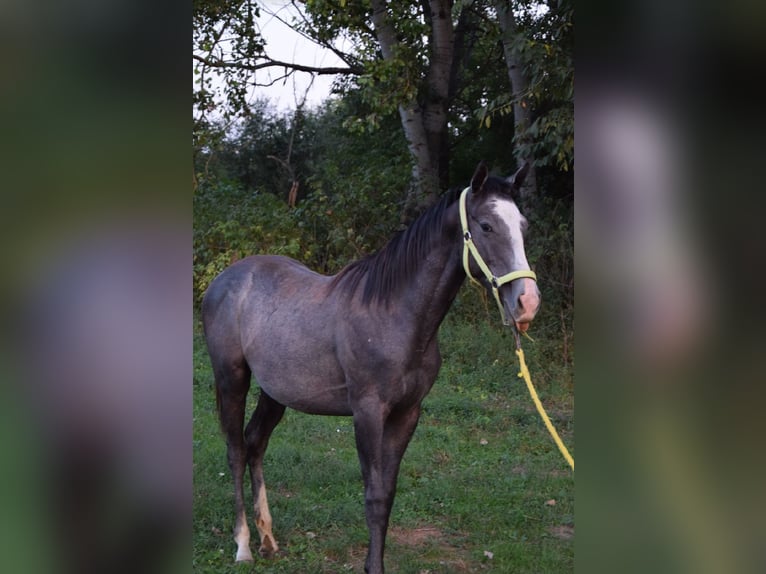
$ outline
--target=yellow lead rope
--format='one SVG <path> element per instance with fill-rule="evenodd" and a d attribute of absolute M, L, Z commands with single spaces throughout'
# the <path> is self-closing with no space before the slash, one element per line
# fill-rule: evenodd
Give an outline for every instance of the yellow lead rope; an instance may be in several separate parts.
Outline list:
<path fill-rule="evenodd" d="M 515 351 L 519 358 L 520 366 L 520 371 L 518 376 L 523 378 L 538 411 L 554 441 L 562 454 L 574 471 L 574 461 L 550 420 L 545 411 L 534 387 L 531 380 L 530 374 L 525 362 L 523 350 L 519 346 Z"/>
<path fill-rule="evenodd" d="M 481 283 L 471 274 L 469 262 L 469 255 L 473 257 L 492 289 L 493 294 L 499 309 L 503 324 L 508 325 L 512 322 L 506 315 L 499 293 L 500 286 L 519 278 L 529 278 L 537 281 L 536 274 L 530 270 L 517 270 L 499 277 L 495 276 L 478 251 L 474 243 L 469 229 L 466 202 L 467 195 L 472 188 L 468 187 L 462 191 L 459 200 L 459 212 L 464 242 L 463 252 L 462 256 L 464 269 L 467 276 L 475 284 L 482 288 Z M 519 358 L 521 370 L 518 377 L 523 377 L 538 411 L 560 451 L 574 471 L 574 461 L 543 408 L 532 382 L 524 357 L 523 351 L 520 346 L 519 331 L 516 329 L 516 353 Z M 532 339 L 524 332 L 525 337 Z"/>

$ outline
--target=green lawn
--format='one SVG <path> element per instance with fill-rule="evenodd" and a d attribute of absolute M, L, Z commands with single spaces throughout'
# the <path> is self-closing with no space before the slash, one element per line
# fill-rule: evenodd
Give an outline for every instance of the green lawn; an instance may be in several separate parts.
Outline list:
<path fill-rule="evenodd" d="M 546 573 L 573 572 L 574 557 L 574 477 L 539 418 L 518 372 L 511 333 L 485 322 L 469 323 L 449 316 L 440 334 L 444 362 L 438 380 L 424 403 L 423 415 L 402 464 L 386 550 L 386 571 L 403 574 L 481 572 Z M 224 441 L 216 420 L 213 379 L 202 337 L 196 334 L 194 357 L 194 571 L 201 573 L 325 573 L 362 572 L 367 540 L 363 509 L 363 489 L 350 418 L 309 416 L 289 410 L 272 437 L 264 466 L 279 555 L 270 561 L 257 557 L 254 564 L 234 565 L 232 480 L 226 463 Z M 574 396 L 572 368 L 556 355 L 556 342 L 524 342 L 527 362 L 544 406 L 574 456 Z M 257 551 L 257 533 L 251 524 L 253 553 Z M 256 388 L 250 395 L 250 409 L 255 408 Z"/>

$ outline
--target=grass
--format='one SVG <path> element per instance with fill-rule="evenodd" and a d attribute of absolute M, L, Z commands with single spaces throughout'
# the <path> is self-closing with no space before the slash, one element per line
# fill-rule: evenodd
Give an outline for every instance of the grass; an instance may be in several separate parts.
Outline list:
<path fill-rule="evenodd" d="M 402 463 L 386 549 L 386 571 L 406 574 L 482 572 L 556 573 L 573 571 L 574 478 L 538 416 L 517 371 L 512 335 L 485 321 L 471 322 L 449 316 L 440 334 L 444 362 L 437 382 L 425 401 L 422 418 Z M 213 379 L 202 337 L 196 334 L 194 356 L 194 573 L 325 573 L 362 572 L 367 543 L 362 484 L 350 418 L 309 416 L 289 410 L 273 435 L 264 465 L 275 534 L 281 553 L 273 560 L 257 558 L 253 564 L 234 564 L 232 483 L 225 456 L 225 446 L 215 415 Z M 544 405 L 570 451 L 574 454 L 574 414 L 572 368 L 555 357 L 555 344 L 540 339 L 537 344 L 524 343 L 529 367 Z M 251 549 L 257 551 L 257 533 L 252 525 Z M 255 407 L 256 389 L 249 398 L 249 412 Z"/>

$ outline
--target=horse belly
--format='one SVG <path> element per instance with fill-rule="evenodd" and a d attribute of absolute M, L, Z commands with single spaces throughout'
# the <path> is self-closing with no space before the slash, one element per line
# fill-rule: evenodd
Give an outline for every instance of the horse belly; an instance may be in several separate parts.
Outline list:
<path fill-rule="evenodd" d="M 331 348 L 313 347 L 309 345 L 301 348 L 292 348 L 292 352 L 282 353 L 272 352 L 260 354 L 260 356 L 248 356 L 248 361 L 257 383 L 266 393 L 278 402 L 292 409 L 311 414 L 334 415 L 350 415 L 351 412 L 345 378 L 337 363 Z"/>
<path fill-rule="evenodd" d="M 256 377 L 259 386 L 268 394 L 278 402 L 292 409 L 310 414 L 329 415 L 352 415 L 349 402 L 347 388 L 344 382 L 335 383 L 319 378 L 308 378 L 304 376 L 293 377 L 288 374 L 277 375 L 277 376 Z"/>
<path fill-rule="evenodd" d="M 318 378 L 307 379 L 302 377 L 296 378 L 285 376 L 274 379 L 270 377 L 262 382 L 258 378 L 258 385 L 276 401 L 292 409 L 306 413 L 317 415 L 351 415 L 351 410 L 348 398 L 348 391 L 344 382 L 337 384 Z"/>

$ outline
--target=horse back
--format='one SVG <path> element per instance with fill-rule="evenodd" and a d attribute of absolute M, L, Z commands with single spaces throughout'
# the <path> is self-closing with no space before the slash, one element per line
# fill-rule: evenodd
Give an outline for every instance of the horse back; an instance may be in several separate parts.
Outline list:
<path fill-rule="evenodd" d="M 296 261 L 286 257 L 270 255 L 255 255 L 237 261 L 220 273 L 210 284 L 204 295 L 201 308 L 205 335 L 209 348 L 225 342 L 234 347 L 236 343 L 242 343 L 243 331 L 247 331 L 248 325 L 257 324 L 262 316 L 285 311 L 284 307 L 289 303 L 291 296 L 311 283 L 325 283 L 327 278 L 312 271 Z"/>

